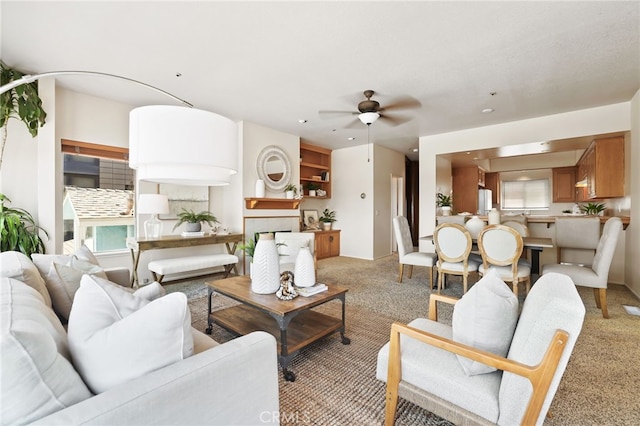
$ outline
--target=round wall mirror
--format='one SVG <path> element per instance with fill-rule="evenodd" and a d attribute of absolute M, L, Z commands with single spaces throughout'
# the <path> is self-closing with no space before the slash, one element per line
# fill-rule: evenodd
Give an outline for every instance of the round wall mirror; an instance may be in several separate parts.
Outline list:
<path fill-rule="evenodd" d="M 259 178 L 263 180 L 267 189 L 273 191 L 282 191 L 291 180 L 291 164 L 286 154 L 281 148 L 272 145 L 264 148 L 260 153 L 257 160 L 257 171 Z"/>

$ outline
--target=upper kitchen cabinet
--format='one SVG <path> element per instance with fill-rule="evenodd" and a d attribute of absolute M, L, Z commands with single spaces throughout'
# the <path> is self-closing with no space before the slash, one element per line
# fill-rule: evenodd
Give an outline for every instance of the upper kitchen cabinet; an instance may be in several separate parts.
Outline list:
<path fill-rule="evenodd" d="M 554 168 L 552 176 L 553 182 L 553 202 L 576 202 L 576 167 L 562 167 L 560 168 Z"/>
<path fill-rule="evenodd" d="M 598 139 L 593 141 L 579 160 L 577 167 L 579 180 L 582 188 L 578 193 L 578 197 L 581 201 L 595 199 L 624 197 L 624 137 L 614 137 L 612 138 Z"/>
<path fill-rule="evenodd" d="M 452 168 L 452 175 L 453 203 L 453 210 L 458 213 L 465 212 L 475 213 L 478 209 L 478 189 L 485 186 L 485 171 L 477 166 L 469 167 Z"/>
<path fill-rule="evenodd" d="M 309 182 L 313 184 L 326 192 L 326 196 L 316 198 L 331 198 L 331 155 L 332 151 L 328 149 L 311 145 L 304 143 L 300 143 L 300 182 L 306 189 Z M 305 197 L 308 197 L 308 192 L 305 192 Z"/>

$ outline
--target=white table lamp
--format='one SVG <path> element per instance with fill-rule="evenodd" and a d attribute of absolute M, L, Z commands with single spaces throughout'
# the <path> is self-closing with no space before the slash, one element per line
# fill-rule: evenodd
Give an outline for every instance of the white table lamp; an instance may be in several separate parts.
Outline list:
<path fill-rule="evenodd" d="M 138 200 L 137 208 L 136 210 L 138 214 L 150 214 L 153 216 L 144 223 L 145 235 L 146 238 L 159 238 L 161 234 L 162 224 L 158 218 L 158 214 L 167 214 L 171 211 L 169 209 L 168 198 L 166 195 L 158 194 L 140 194 Z"/>

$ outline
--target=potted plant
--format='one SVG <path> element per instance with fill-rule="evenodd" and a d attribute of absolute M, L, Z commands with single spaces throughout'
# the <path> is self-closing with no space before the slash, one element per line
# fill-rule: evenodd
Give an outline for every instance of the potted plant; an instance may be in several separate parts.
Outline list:
<path fill-rule="evenodd" d="M 443 215 L 445 216 L 449 216 L 451 212 L 452 200 L 452 199 L 451 195 L 446 195 L 442 193 L 437 193 L 436 198 L 436 202 L 438 207 L 440 207 Z"/>
<path fill-rule="evenodd" d="M 285 198 L 288 199 L 294 199 L 295 196 L 297 192 L 297 186 L 291 183 L 286 185 L 284 189 L 285 193 Z"/>
<path fill-rule="evenodd" d="M 324 230 L 330 230 L 333 222 L 337 221 L 335 211 L 325 208 L 322 213 L 322 215 L 318 220 L 323 223 L 323 226 Z"/>
<path fill-rule="evenodd" d="M 315 197 L 316 195 L 316 191 L 322 187 L 318 184 L 314 182 L 309 182 L 308 184 L 307 182 L 306 188 L 309 192 L 309 196 L 311 197 Z"/>
<path fill-rule="evenodd" d="M 19 251 L 30 257 L 34 253 L 45 254 L 45 247 L 43 241 L 40 236 L 40 230 L 48 237 L 48 235 L 45 230 L 36 224 L 32 215 L 25 210 L 20 208 L 11 208 L 5 205 L 5 201 L 10 202 L 12 201 L 0 192 L 0 251 Z"/>
<path fill-rule="evenodd" d="M 217 219 L 211 212 L 207 211 L 203 211 L 196 213 L 192 210 L 188 210 L 182 207 L 182 211 L 177 215 L 179 220 L 178 221 L 173 228 L 174 230 L 183 223 L 187 223 L 186 230 L 188 232 L 197 232 L 201 230 L 201 226 L 202 222 L 206 222 L 209 226 L 213 227 L 215 223 L 219 223 Z"/>
<path fill-rule="evenodd" d="M 583 205 L 580 206 L 581 211 L 582 211 L 588 215 L 597 215 L 601 216 L 606 208 L 606 204 L 604 203 L 594 203 L 590 202 L 589 204 Z"/>
<path fill-rule="evenodd" d="M 18 118 L 23 121 L 33 138 L 38 135 L 38 128 L 45 124 L 46 113 L 42 107 L 42 102 L 38 95 L 38 87 L 36 82 L 32 82 L 15 87 L 0 95 L 0 104 L 3 106 L 0 109 L 0 125 L 3 131 L 2 140 L 0 148 L 0 167 L 1 169 L 4 149 L 7 138 L 8 118 Z M 10 68 L 0 60 L 0 87 L 13 81 L 21 79 L 25 74 Z"/>

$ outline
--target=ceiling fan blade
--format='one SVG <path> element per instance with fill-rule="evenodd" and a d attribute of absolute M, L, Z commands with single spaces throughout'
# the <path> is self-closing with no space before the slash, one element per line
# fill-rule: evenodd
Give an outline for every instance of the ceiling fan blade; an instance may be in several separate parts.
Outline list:
<path fill-rule="evenodd" d="M 397 110 L 412 109 L 419 108 L 423 105 L 416 99 L 408 96 L 406 97 L 396 99 L 391 103 L 384 106 L 379 111 Z"/>
<path fill-rule="evenodd" d="M 342 116 L 349 115 L 355 115 L 359 114 L 359 112 L 349 111 L 327 110 L 322 110 L 318 112 L 321 118 L 323 118 L 327 119 L 342 115 Z"/>
<path fill-rule="evenodd" d="M 365 125 L 361 122 L 359 118 L 356 118 L 353 120 L 345 126 L 344 127 L 344 128 L 353 129 L 362 129 Z"/>
<path fill-rule="evenodd" d="M 412 118 L 413 117 L 403 116 L 394 115 L 392 116 L 388 115 L 384 114 L 386 115 L 381 115 L 379 119 L 383 121 L 387 124 L 392 126 L 396 126 L 407 122 L 411 120 Z"/>

